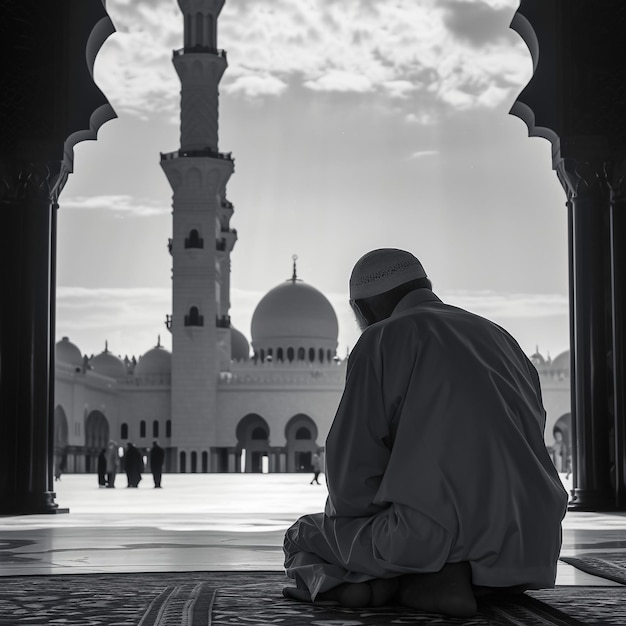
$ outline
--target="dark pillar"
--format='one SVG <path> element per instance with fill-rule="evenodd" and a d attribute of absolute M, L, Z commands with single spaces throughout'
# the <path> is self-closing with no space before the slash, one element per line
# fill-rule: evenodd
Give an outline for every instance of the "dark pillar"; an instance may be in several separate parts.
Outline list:
<path fill-rule="evenodd" d="M 73 146 L 81 140 L 94 139 L 101 124 L 115 116 L 114 112 L 93 81 L 92 70 L 96 54 L 104 41 L 114 30 L 101 0 L 39 2 L 35 0 L 3 0 L 0 4 L 0 57 L 2 61 L 2 96 L 0 100 L 0 514 L 60 513 L 52 488 L 54 413 L 54 335 L 57 199 L 73 166 Z"/>
<path fill-rule="evenodd" d="M 571 261 L 570 267 L 571 349 L 571 384 L 574 457 L 572 506 L 589 509 L 613 508 L 613 491 L 610 478 L 611 464 L 611 413 L 607 387 L 609 380 L 608 348 L 611 336 L 609 303 L 606 296 L 609 259 L 610 234 L 609 229 L 608 192 L 598 171 L 598 165 L 571 159 L 563 159 L 556 170 L 567 193 L 570 225 L 568 243 Z"/>
<path fill-rule="evenodd" d="M 626 158 L 616 163 L 610 163 L 607 167 L 607 175 L 610 192 L 609 218 L 610 236 L 610 283 L 611 305 L 613 313 L 612 325 L 611 366 L 612 373 L 611 386 L 613 398 L 612 407 L 615 445 L 614 452 L 615 465 L 614 470 L 614 489 L 617 508 L 626 511 L 626 331 L 625 327 L 626 319 L 626 197 L 625 192 Z"/>
<path fill-rule="evenodd" d="M 570 508 L 585 510 L 626 509 L 626 428 L 624 412 L 625 361 L 624 348 L 626 269 L 623 183 L 626 158 L 626 109 L 623 92 L 626 81 L 626 40 L 623 36 L 626 26 L 626 4 L 621 0 L 522 0 L 511 25 L 527 43 L 533 59 L 535 73 L 510 110 L 527 124 L 530 135 L 546 138 L 552 143 L 553 166 L 567 193 L 569 237 L 571 352 L 574 486 Z"/>
<path fill-rule="evenodd" d="M 51 290 L 51 237 L 54 207 L 50 199 L 51 173 L 47 168 L 26 163 L 18 164 L 12 176 L 4 174 L 1 191 L 0 264 L 0 298 L 2 305 L 0 312 L 0 440 L 3 444 L 0 459 L 0 511 L 53 512 L 57 509 L 52 491 L 49 425 L 52 419 L 50 402 Z"/>

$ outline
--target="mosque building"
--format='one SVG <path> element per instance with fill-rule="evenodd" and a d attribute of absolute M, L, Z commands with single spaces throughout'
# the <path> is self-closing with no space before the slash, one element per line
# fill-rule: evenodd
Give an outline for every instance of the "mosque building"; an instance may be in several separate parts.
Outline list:
<path fill-rule="evenodd" d="M 226 52 L 217 48 L 217 20 L 225 0 L 178 0 L 184 19 L 184 47 L 173 52 L 173 63 L 181 82 L 180 150 L 161 155 L 161 166 L 172 188 L 173 233 L 168 245 L 172 258 L 172 312 L 165 321 L 172 336 L 172 353 L 159 343 L 136 361 L 117 357 L 108 350 L 89 359 L 66 337 L 56 345 L 56 371 L 55 448 L 66 452 L 66 471 L 94 471 L 98 452 L 112 439 L 122 446 L 129 442 L 146 451 L 155 439 L 166 449 L 165 470 L 175 472 L 310 471 L 312 454 L 322 447 L 343 390 L 346 364 L 336 357 L 338 330 L 337 316 L 326 296 L 298 277 L 295 257 L 291 278 L 266 293 L 254 311 L 251 327 L 252 345 L 230 322 L 230 258 L 238 233 L 229 224 L 235 208 L 226 195 L 226 185 L 235 167 L 231 154 L 218 151 L 218 85 L 227 65 Z"/>
<path fill-rule="evenodd" d="M 161 155 L 161 166 L 172 188 L 172 237 L 168 243 L 172 259 L 172 311 L 165 321 L 173 340 L 171 353 L 159 343 L 136 360 L 116 356 L 105 346 L 104 352 L 89 358 L 65 336 L 56 345 L 55 400 L 55 458 L 65 457 L 65 472 L 95 472 L 98 453 L 113 439 L 122 447 L 131 442 L 146 453 L 155 439 L 166 450 L 165 472 L 280 472 L 311 471 L 311 457 L 322 449 L 343 390 L 346 361 L 337 357 L 338 318 L 331 304 L 321 292 L 298 277 L 295 257 L 291 277 L 270 290 L 258 303 L 251 321 L 251 344 L 230 322 L 230 257 L 238 236 L 229 223 L 235 208 L 227 198 L 226 185 L 235 167 L 231 154 L 218 151 L 218 85 L 227 66 L 227 52 L 217 48 L 217 21 L 225 0 L 177 0 L 184 17 L 184 47 L 173 52 L 173 63 L 181 82 L 180 149 Z M 547 360 L 537 353 L 532 358 L 541 378 L 547 412 L 546 445 L 551 445 L 556 423 L 569 437 L 569 353 Z"/>

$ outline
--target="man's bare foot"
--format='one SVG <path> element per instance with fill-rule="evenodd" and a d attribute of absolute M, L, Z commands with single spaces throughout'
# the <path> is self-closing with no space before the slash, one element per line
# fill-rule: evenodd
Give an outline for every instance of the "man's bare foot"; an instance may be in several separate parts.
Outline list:
<path fill-rule="evenodd" d="M 410 574 L 400 577 L 400 588 L 398 596 L 400 604 L 425 611 L 440 613 L 454 617 L 470 617 L 476 614 L 477 606 L 471 583 L 471 568 L 468 562 L 446 564 L 439 572 L 424 574 Z"/>
<path fill-rule="evenodd" d="M 342 606 L 349 608 L 357 608 L 370 606 L 371 598 L 371 588 L 367 581 L 362 583 L 345 583 L 331 589 L 316 596 L 315 602 L 323 602 L 332 601 L 336 602 Z"/>
<path fill-rule="evenodd" d="M 379 607 L 397 603 L 396 595 L 400 587 L 400 580 L 399 576 L 394 578 L 384 579 L 373 579 L 368 582 L 371 594 L 370 599 L 370 607 Z"/>
<path fill-rule="evenodd" d="M 389 579 L 375 579 L 361 583 L 345 583 L 329 590 L 318 594 L 314 603 L 332 603 L 341 605 L 348 608 L 378 607 L 393 603 L 396 594 L 399 588 L 399 577 Z M 285 597 L 303 602 L 312 602 L 309 591 L 292 587 L 287 587 L 282 590 Z"/>

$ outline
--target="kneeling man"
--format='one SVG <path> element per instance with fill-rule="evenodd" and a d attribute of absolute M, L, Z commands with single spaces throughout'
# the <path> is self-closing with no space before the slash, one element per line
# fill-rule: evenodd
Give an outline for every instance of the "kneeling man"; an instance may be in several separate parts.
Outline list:
<path fill-rule="evenodd" d="M 324 513 L 303 516 L 287 531 L 284 544 L 286 572 L 297 584 L 284 590 L 285 596 L 306 601 L 332 600 L 349 607 L 395 604 L 457 616 L 470 616 L 476 612 L 476 595 L 498 589 L 519 590 L 553 587 L 561 542 L 561 525 L 568 498 L 544 444 L 545 413 L 537 371 L 508 332 L 486 319 L 442 302 L 434 293 L 422 265 L 410 252 L 394 249 L 378 249 L 363 256 L 355 265 L 350 280 L 350 302 L 363 332 L 349 358 L 345 389 L 326 442 L 326 474 L 329 493 Z"/>

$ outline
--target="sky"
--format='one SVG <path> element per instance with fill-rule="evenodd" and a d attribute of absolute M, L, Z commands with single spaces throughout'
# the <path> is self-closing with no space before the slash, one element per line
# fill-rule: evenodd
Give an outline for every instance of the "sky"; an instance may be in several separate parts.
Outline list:
<path fill-rule="evenodd" d="M 410 250 L 422 261 L 438 295 L 447 302 L 486 316 L 510 331 L 528 355 L 538 349 L 554 357 L 568 347 L 567 221 L 564 192 L 551 166 L 551 146 L 545 139 L 529 138 L 526 124 L 507 112 L 532 75 L 532 59 L 523 41 L 509 26 L 519 0 L 227 0 L 218 21 L 218 45 L 227 51 L 229 65 L 220 84 L 219 149 L 234 154 L 235 170 L 226 191 L 236 210 L 230 224 L 239 234 L 231 259 L 231 320 L 250 340 L 250 322 L 255 307 L 266 292 L 291 276 L 293 255 L 298 254 L 298 276 L 327 295 L 339 318 L 339 356 L 345 356 L 360 334 L 348 305 L 348 277 L 357 258 L 373 248 L 392 247 Z M 74 169 L 59 200 L 56 339 L 67 336 L 86 354 L 96 354 L 106 347 L 119 356 L 141 355 L 158 343 L 172 347 L 164 319 L 171 311 L 171 259 L 166 246 L 171 233 L 171 189 L 159 165 L 160 153 L 179 149 L 180 82 L 171 63 L 172 51 L 183 46 L 183 17 L 176 0 L 106 0 L 107 9 L 116 29 L 97 55 L 93 76 L 119 116 L 100 127 L 97 141 L 84 141 L 74 147 Z"/>

